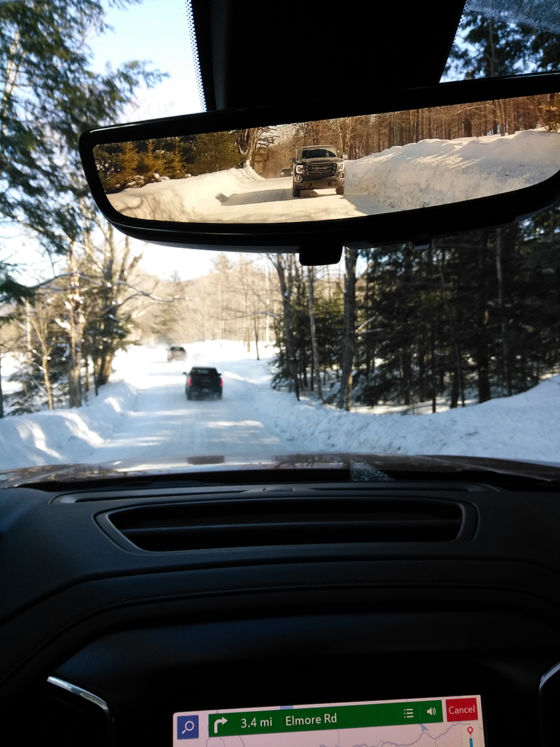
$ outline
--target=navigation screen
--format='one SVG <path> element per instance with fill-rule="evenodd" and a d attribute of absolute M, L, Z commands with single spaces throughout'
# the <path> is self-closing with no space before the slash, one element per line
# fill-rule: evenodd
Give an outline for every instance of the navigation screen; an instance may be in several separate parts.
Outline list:
<path fill-rule="evenodd" d="M 394 747 L 435 747 L 484 747 L 484 738 L 480 695 L 415 699 L 335 703 L 244 709 L 177 712 L 173 716 L 173 747 L 305 747 L 354 747 L 358 745 L 390 745 Z"/>

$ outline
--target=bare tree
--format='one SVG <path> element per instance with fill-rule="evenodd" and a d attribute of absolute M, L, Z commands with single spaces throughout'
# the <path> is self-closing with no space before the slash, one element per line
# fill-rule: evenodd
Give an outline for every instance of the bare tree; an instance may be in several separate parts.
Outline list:
<path fill-rule="evenodd" d="M 57 314 L 55 303 L 56 299 L 52 294 L 38 293 L 33 302 L 27 306 L 28 315 L 27 319 L 34 336 L 36 351 L 40 364 L 48 407 L 50 410 L 54 409 L 54 401 L 51 380 L 51 360 L 58 339 L 53 335 L 53 328 Z"/>
<path fill-rule="evenodd" d="M 82 353 L 81 349 L 85 322 L 82 307 L 83 298 L 80 286 L 80 279 L 76 262 L 75 247 L 72 242 L 69 250 L 70 284 L 65 305 L 68 311 L 68 332 L 69 338 L 68 381 L 69 407 L 79 407 L 82 403 L 82 388 L 81 375 Z"/>

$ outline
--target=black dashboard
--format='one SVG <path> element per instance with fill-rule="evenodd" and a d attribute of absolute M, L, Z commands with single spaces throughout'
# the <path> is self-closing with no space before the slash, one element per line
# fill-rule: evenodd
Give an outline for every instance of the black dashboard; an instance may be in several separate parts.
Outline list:
<path fill-rule="evenodd" d="M 170 486 L 157 489 L 137 483 L 101 489 L 91 485 L 6 488 L 0 492 L 1 662 L 0 706 L 5 724 L 22 744 L 93 745 L 173 745 L 173 714 L 193 710 L 266 708 L 283 704 L 343 703 L 469 695 L 480 695 L 486 745 L 557 745 L 555 721 L 560 687 L 560 642 L 559 573 L 560 504 L 558 487 L 522 478 L 504 481 L 453 480 L 362 483 L 316 481 L 304 483 Z"/>

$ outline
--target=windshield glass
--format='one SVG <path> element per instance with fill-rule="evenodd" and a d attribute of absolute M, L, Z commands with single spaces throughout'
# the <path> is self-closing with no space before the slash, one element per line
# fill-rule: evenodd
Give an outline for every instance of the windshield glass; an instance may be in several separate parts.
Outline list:
<path fill-rule="evenodd" d="M 304 268 L 295 254 L 206 252 L 150 245 L 122 236 L 105 223 L 87 193 L 76 149 L 79 131 L 97 125 L 194 112 L 202 109 L 184 2 L 98 3 L 93 0 L 62 0 L 56 3 L 0 2 L 2 125 L 0 129 L 0 470 L 45 465 L 113 463 L 142 470 L 166 458 L 172 466 L 209 458 L 266 460 L 283 454 L 307 452 L 353 452 L 404 455 L 440 454 L 560 462 L 560 205 L 554 204 L 508 225 L 438 237 L 422 247 L 406 243 L 346 249 L 339 264 Z M 556 69 L 560 48 L 556 43 L 558 25 L 542 26 L 538 34 L 491 14 L 489 18 L 496 55 L 490 74 Z M 485 40 L 475 34 L 481 9 L 471 2 L 448 66 L 447 78 L 488 75 Z M 343 186 L 301 185 L 301 196 L 286 157 L 273 165 L 287 199 L 346 200 Z M 446 140 L 428 139 L 424 156 L 448 167 L 445 177 L 418 185 L 427 203 L 433 194 L 454 184 L 455 153 Z M 514 142 L 496 121 L 463 142 L 484 140 L 508 173 L 508 159 L 527 147 L 527 136 Z M 257 143 L 213 143 L 213 148 L 239 148 L 228 154 L 247 171 L 265 160 L 270 143 L 264 138 Z M 302 153 L 307 158 L 348 154 L 348 174 L 365 164 L 370 153 L 354 154 L 351 144 L 338 143 Z M 158 172 L 148 147 L 129 175 L 133 186 L 170 179 Z M 414 184 L 405 147 L 386 148 L 405 188 Z M 556 105 L 524 135 L 558 133 L 560 126 Z M 170 154 L 170 166 L 184 169 L 179 152 Z M 488 178 L 483 169 L 472 176 L 479 184 Z M 515 63 L 509 52 L 515 47 L 522 54 Z"/>
<path fill-rule="evenodd" d="M 560 8 L 557 4 L 535 0 L 470 0 L 466 4 L 445 69 L 443 80 L 458 80 L 476 78 L 490 78 L 511 75 L 558 71 L 560 48 Z"/>

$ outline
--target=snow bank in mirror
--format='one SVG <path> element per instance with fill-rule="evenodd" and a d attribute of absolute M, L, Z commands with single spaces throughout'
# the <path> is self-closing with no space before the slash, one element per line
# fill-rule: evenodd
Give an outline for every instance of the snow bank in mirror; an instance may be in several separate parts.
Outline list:
<path fill-rule="evenodd" d="M 475 138 L 461 138 L 450 140 L 426 140 L 402 146 L 394 146 L 384 151 L 347 163 L 347 193 L 372 196 L 389 210 L 404 210 L 444 204 L 488 196 L 523 188 L 539 183 L 554 175 L 560 167 L 560 134 L 534 130 L 503 136 L 497 135 Z"/>
<path fill-rule="evenodd" d="M 234 194 L 250 190 L 254 184 L 263 179 L 250 167 L 246 165 L 241 168 L 233 168 L 226 171 L 173 180 L 167 179 L 140 187 L 127 188 L 121 192 L 107 195 L 113 207 L 119 212 L 128 216 L 137 218 L 168 221 L 183 220 L 186 214 L 192 222 L 207 220 L 206 216 L 209 210 L 216 210 Z"/>

